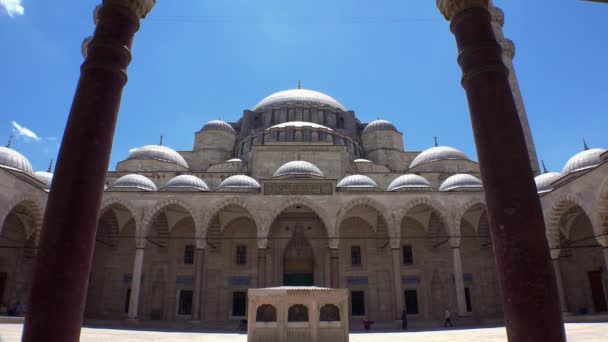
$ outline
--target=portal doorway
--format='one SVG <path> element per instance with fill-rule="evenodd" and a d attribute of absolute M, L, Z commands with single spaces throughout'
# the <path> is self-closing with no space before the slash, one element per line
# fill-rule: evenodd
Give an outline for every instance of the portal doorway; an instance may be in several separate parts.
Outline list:
<path fill-rule="evenodd" d="M 310 244 L 304 235 L 302 226 L 296 224 L 293 235 L 285 250 L 283 266 L 284 264 L 283 283 L 286 286 L 312 286 L 314 283 L 314 256 L 312 248 Z"/>

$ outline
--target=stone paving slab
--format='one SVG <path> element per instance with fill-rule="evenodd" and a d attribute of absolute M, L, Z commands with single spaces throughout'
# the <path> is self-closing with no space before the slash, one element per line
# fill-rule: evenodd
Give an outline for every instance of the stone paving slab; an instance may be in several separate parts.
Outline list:
<path fill-rule="evenodd" d="M 506 333 L 504 328 L 489 328 L 411 332 L 391 332 L 351 333 L 350 342 L 389 342 L 398 341 L 419 342 L 447 342 L 476 340 L 486 342 L 506 342 Z M 218 342 L 222 341 L 239 342 L 246 342 L 246 334 L 240 334 L 163 332 L 107 329 L 83 328 L 82 332 L 81 341 L 86 342 L 116 341 L 125 342 Z M 566 323 L 566 328 L 569 342 L 603 342 L 608 341 L 608 323 Z M 19 342 L 21 337 L 22 324 L 0 324 L 0 336 L 3 342 Z"/>

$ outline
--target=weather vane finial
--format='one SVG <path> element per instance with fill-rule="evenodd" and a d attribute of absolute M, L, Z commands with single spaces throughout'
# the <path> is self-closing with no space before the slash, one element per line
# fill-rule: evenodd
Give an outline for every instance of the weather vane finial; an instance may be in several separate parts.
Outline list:
<path fill-rule="evenodd" d="M 438 146 L 437 136 L 434 136 L 434 143 L 435 147 L 439 147 Z"/>
<path fill-rule="evenodd" d="M 589 150 L 589 148 L 586 142 L 585 138 L 583 138 L 583 142 L 584 150 Z"/>
<path fill-rule="evenodd" d="M 12 146 L 14 135 L 11 133 L 9 137 L 9 140 L 7 145 L 6 146 L 7 148 L 11 148 Z"/>
<path fill-rule="evenodd" d="M 47 171 L 48 172 L 50 173 L 52 170 L 53 163 L 53 159 L 51 159 L 50 162 L 50 164 Z"/>
<path fill-rule="evenodd" d="M 298 80 L 298 89 L 302 89 L 301 82 L 301 80 Z"/>
<path fill-rule="evenodd" d="M 160 140 L 159 145 L 161 145 L 162 147 L 163 143 L 163 135 L 160 135 Z"/>
<path fill-rule="evenodd" d="M 541 160 L 542 165 L 543 169 L 543 173 L 548 173 L 544 160 Z"/>

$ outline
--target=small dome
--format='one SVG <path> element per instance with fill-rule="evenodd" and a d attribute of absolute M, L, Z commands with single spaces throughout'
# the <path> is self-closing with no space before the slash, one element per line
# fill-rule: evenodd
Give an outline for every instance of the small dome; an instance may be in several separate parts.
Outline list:
<path fill-rule="evenodd" d="M 354 162 L 357 163 L 372 163 L 372 161 L 365 159 L 355 159 Z"/>
<path fill-rule="evenodd" d="M 241 163 L 242 161 L 241 159 L 237 158 L 232 158 L 234 159 L 230 159 L 225 162 L 227 163 Z"/>
<path fill-rule="evenodd" d="M 369 123 L 363 130 L 363 134 L 369 133 L 373 131 L 380 130 L 398 131 L 395 126 L 391 123 L 389 121 L 385 120 L 378 119 Z"/>
<path fill-rule="evenodd" d="M 54 174 L 49 172 L 43 171 L 39 171 L 35 172 L 35 178 L 37 179 L 45 185 L 45 189 L 50 189 L 52 181 L 53 175 Z"/>
<path fill-rule="evenodd" d="M 160 145 L 148 145 L 132 150 L 126 160 L 157 160 L 176 164 L 185 168 L 188 168 L 188 165 L 184 158 L 176 151 L 168 147 Z"/>
<path fill-rule="evenodd" d="M 400 189 L 411 188 L 431 188 L 431 183 L 424 178 L 418 175 L 412 174 L 407 174 L 398 177 L 389 184 L 387 191 L 395 191 Z"/>
<path fill-rule="evenodd" d="M 236 134 L 236 132 L 232 126 L 227 122 L 220 120 L 211 120 L 204 125 L 201 130 L 221 130 L 234 134 Z"/>
<path fill-rule="evenodd" d="M 201 179 L 195 176 L 191 175 L 179 175 L 169 180 L 163 189 L 171 188 L 175 189 L 177 188 L 187 190 L 210 191 L 210 190 L 206 183 Z"/>
<path fill-rule="evenodd" d="M 436 146 L 426 150 L 422 152 L 414 159 L 410 165 L 410 169 L 422 164 L 440 160 L 469 160 L 467 156 L 462 152 L 454 148 L 446 146 Z"/>
<path fill-rule="evenodd" d="M 467 174 L 456 174 L 451 176 L 444 181 L 440 186 L 439 191 L 448 191 L 465 188 L 474 189 L 481 189 L 482 185 L 481 181 L 477 178 L 471 175 Z"/>
<path fill-rule="evenodd" d="M 333 98 L 327 95 L 317 91 L 305 89 L 292 89 L 275 93 L 268 96 L 255 105 L 252 110 L 255 111 L 270 107 L 275 107 L 289 105 L 295 105 L 299 104 L 304 105 L 313 105 L 325 107 L 329 107 L 333 109 L 337 109 L 342 111 L 346 111 L 345 107 Z"/>
<path fill-rule="evenodd" d="M 363 175 L 355 174 L 357 175 L 351 175 L 344 178 L 337 183 L 337 188 L 378 188 L 378 186 L 374 180 L 367 176 Z"/>
<path fill-rule="evenodd" d="M 324 175 L 317 166 L 309 162 L 305 161 L 291 161 L 283 165 L 276 170 L 273 177 L 290 176 L 305 176 L 324 177 Z"/>
<path fill-rule="evenodd" d="M 120 188 L 126 189 L 130 188 L 131 189 L 136 189 L 144 191 L 156 191 L 157 189 L 156 185 L 148 178 L 142 175 L 136 174 L 129 174 L 119 178 L 112 184 L 111 188 L 114 189 L 122 189 Z"/>
<path fill-rule="evenodd" d="M 595 148 L 593 149 L 589 149 L 578 153 L 569 159 L 562 170 L 562 172 L 564 175 L 569 173 L 586 169 L 596 166 L 602 163 L 601 155 L 608 150 Z"/>
<path fill-rule="evenodd" d="M 236 189 L 258 189 L 262 186 L 254 179 L 248 176 L 244 175 L 234 175 L 227 178 L 221 182 L 218 188 L 223 189 L 221 188 Z"/>
<path fill-rule="evenodd" d="M 538 193 L 543 193 L 552 190 L 552 185 L 550 185 L 562 176 L 562 174 L 561 173 L 553 172 L 548 172 L 546 173 L 545 173 L 535 177 L 535 181 Z"/>
<path fill-rule="evenodd" d="M 23 155 L 9 147 L 0 146 L 0 167 L 2 167 L 19 171 L 26 173 L 34 177 L 34 172 L 32 166 L 28 160 Z"/>
<path fill-rule="evenodd" d="M 330 128 L 319 124 L 309 122 L 299 121 L 289 121 L 291 122 L 286 122 L 275 125 L 271 127 L 267 128 L 267 130 L 273 129 L 284 128 L 313 128 L 322 129 L 330 131 L 334 131 Z"/>

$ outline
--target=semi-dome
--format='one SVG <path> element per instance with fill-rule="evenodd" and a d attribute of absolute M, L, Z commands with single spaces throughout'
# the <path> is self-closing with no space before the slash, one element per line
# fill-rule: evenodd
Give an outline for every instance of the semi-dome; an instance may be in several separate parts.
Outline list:
<path fill-rule="evenodd" d="M 355 175 L 351 175 L 346 177 L 339 181 L 336 188 L 378 188 L 377 184 L 374 180 L 369 177 L 364 175 L 357 174 Z"/>
<path fill-rule="evenodd" d="M 359 163 L 371 163 L 373 162 L 367 159 L 356 159 L 352 162 Z"/>
<path fill-rule="evenodd" d="M 559 179 L 562 175 L 561 173 L 553 172 L 547 172 L 545 173 L 535 177 L 535 181 L 538 194 L 539 193 L 543 193 L 552 190 L 552 183 Z"/>
<path fill-rule="evenodd" d="M 111 189 L 135 189 L 143 191 L 156 191 L 157 189 L 156 185 L 148 178 L 142 175 L 136 174 L 129 174 L 119 178 L 112 184 Z"/>
<path fill-rule="evenodd" d="M 421 176 L 413 174 L 407 174 L 398 177 L 390 183 L 387 189 L 389 191 L 394 191 L 402 189 L 410 189 L 431 188 L 430 182 Z"/>
<path fill-rule="evenodd" d="M 592 148 L 594 149 L 588 149 L 578 153 L 569 159 L 562 170 L 562 173 L 565 174 L 586 169 L 599 165 L 602 161 L 600 155 L 607 151 L 606 149 Z"/>
<path fill-rule="evenodd" d="M 468 160 L 468 157 L 462 152 L 452 147 L 446 146 L 435 146 L 424 151 L 419 154 L 410 164 L 410 168 L 412 168 L 425 163 L 441 160 Z"/>
<path fill-rule="evenodd" d="M 204 125 L 201 130 L 221 130 L 234 134 L 236 134 L 236 132 L 232 126 L 227 122 L 220 120 L 211 120 Z"/>
<path fill-rule="evenodd" d="M 188 165 L 184 158 L 176 151 L 168 147 L 161 145 L 148 145 L 132 150 L 126 160 L 157 160 L 176 164 L 185 168 L 188 168 Z"/>
<path fill-rule="evenodd" d="M 482 182 L 477 178 L 471 175 L 467 174 L 456 174 L 449 177 L 440 185 L 439 191 L 449 191 L 453 190 L 466 188 L 471 189 L 482 189 Z"/>
<path fill-rule="evenodd" d="M 53 175 L 54 174 L 49 172 L 43 171 L 36 171 L 34 175 L 36 179 L 43 183 L 45 189 L 50 189 L 52 181 Z"/>
<path fill-rule="evenodd" d="M 318 124 L 310 122 L 300 121 L 289 121 L 291 122 L 286 122 L 275 125 L 268 128 L 266 129 L 268 130 L 272 129 L 289 128 L 305 128 L 322 129 L 330 131 L 334 131 L 331 128 Z"/>
<path fill-rule="evenodd" d="M 0 146 L 0 167 L 6 168 L 23 172 L 28 174 L 34 177 L 34 172 L 32 166 L 26 157 L 9 147 Z"/>
<path fill-rule="evenodd" d="M 210 191 L 210 190 L 206 183 L 201 179 L 195 176 L 191 175 L 179 175 L 169 180 L 163 188 L 164 189 L 194 190 L 199 191 Z"/>
<path fill-rule="evenodd" d="M 258 189 L 262 186 L 254 179 L 246 175 L 234 175 L 227 178 L 221 182 L 218 188 L 221 189 Z"/>
<path fill-rule="evenodd" d="M 327 95 L 317 91 L 306 89 L 292 89 L 274 93 L 268 96 L 255 105 L 252 110 L 255 111 L 270 107 L 275 107 L 287 105 L 295 105 L 299 104 L 306 105 L 312 105 L 326 107 L 343 111 L 347 109 L 335 99 Z"/>
<path fill-rule="evenodd" d="M 315 165 L 309 162 L 305 161 L 292 161 L 282 165 L 282 166 L 277 169 L 273 175 L 273 177 L 290 176 L 303 176 L 324 177 L 324 175 L 320 169 Z"/>
<path fill-rule="evenodd" d="M 363 134 L 369 133 L 373 131 L 382 130 L 394 131 L 396 132 L 398 131 L 394 125 L 388 121 L 386 120 L 379 119 L 369 123 L 363 130 Z"/>

